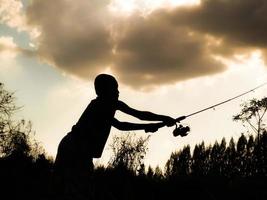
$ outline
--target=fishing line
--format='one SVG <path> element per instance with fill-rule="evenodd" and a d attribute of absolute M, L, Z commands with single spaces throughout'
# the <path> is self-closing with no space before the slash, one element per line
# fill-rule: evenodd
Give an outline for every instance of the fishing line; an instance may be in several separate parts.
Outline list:
<path fill-rule="evenodd" d="M 175 120 L 178 122 L 184 120 L 184 119 L 200 113 L 208 110 L 213 109 L 218 106 L 226 103 L 238 98 L 247 94 L 253 92 L 258 89 L 262 87 L 267 84 L 267 82 L 264 83 L 250 90 L 236 96 L 223 101 L 213 105 L 200 110 L 192 113 L 185 116 L 179 117 Z"/>
<path fill-rule="evenodd" d="M 198 114 L 211 109 L 215 109 L 215 107 L 219 106 L 228 102 L 233 101 L 233 100 L 243 96 L 249 93 L 253 92 L 258 89 L 266 85 L 267 83 L 267 82 L 264 83 L 252 89 L 238 95 L 223 101 L 213 105 L 200 110 L 187 115 L 176 118 L 176 122 L 179 123 L 183 120 L 187 118 Z M 177 126 L 177 124 L 176 123 L 176 127 L 173 133 L 174 136 L 178 136 L 179 135 L 183 137 L 187 135 L 190 130 L 190 128 L 188 126 L 184 127 L 181 125 Z"/>

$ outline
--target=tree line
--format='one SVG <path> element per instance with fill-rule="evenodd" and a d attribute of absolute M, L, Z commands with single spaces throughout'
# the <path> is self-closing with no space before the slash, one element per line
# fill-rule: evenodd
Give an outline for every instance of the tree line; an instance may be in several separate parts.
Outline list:
<path fill-rule="evenodd" d="M 255 137 L 252 134 L 246 137 L 243 133 L 238 139 L 236 143 L 232 137 L 228 145 L 224 137 L 220 142 L 215 142 L 213 145 L 205 146 L 204 142 L 195 146 L 191 155 L 190 146 L 186 146 L 181 150 L 172 154 L 166 165 L 166 171 L 165 173 L 166 177 L 183 176 L 194 176 L 198 177 L 209 176 L 219 176 L 231 178 L 236 177 L 244 177 L 267 176 L 267 132 L 265 131 Z"/>

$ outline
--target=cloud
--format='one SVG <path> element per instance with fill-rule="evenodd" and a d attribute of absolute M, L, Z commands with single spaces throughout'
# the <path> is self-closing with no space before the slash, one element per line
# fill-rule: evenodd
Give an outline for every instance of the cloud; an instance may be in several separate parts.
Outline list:
<path fill-rule="evenodd" d="M 16 51 L 14 50 L 18 47 L 17 46 L 14 42 L 14 41 L 12 37 L 1 36 L 0 39 L 0 55 L 1 61 L 4 59 L 13 59 L 16 55 Z"/>
<path fill-rule="evenodd" d="M 223 40 L 225 47 L 241 49 L 259 48 L 266 49 L 267 47 L 267 7 L 267 1 L 261 0 L 237 0 L 233 1 L 229 0 L 203 0 L 199 6 L 175 9 L 168 17 L 176 26 L 187 26 L 195 30 L 210 34 Z"/>
<path fill-rule="evenodd" d="M 36 52 L 32 51 L 33 50 L 25 49 L 20 47 L 14 42 L 14 38 L 9 36 L 0 36 L 0 58 L 2 63 L 4 59 L 5 60 L 14 59 L 18 54 L 22 54 L 28 56 L 36 56 Z"/>
<path fill-rule="evenodd" d="M 109 21 L 107 10 L 108 1 L 101 1 L 93 0 L 89 1 L 81 0 L 72 1 L 64 0 L 59 0 L 55 1 L 51 0 L 35 0 L 30 6 L 27 11 L 28 23 L 38 27 L 41 33 L 39 37 L 37 37 L 38 53 L 42 59 L 68 72 L 87 79 L 105 69 L 110 63 L 112 55 L 112 45 L 110 40 Z"/>
<path fill-rule="evenodd" d="M 131 15 L 116 15 L 108 9 L 113 1 L 81 0 L 74 1 L 68 0 L 59 0 L 55 1 L 49 0 L 33 0 L 27 11 L 28 24 L 38 28 L 41 34 L 36 38 L 37 52 L 41 59 L 67 72 L 82 78 L 91 79 L 98 73 L 104 71 L 108 68 L 125 84 L 136 88 L 151 87 L 163 84 L 168 84 L 196 77 L 210 75 L 221 72 L 227 69 L 216 57 L 231 57 L 234 53 L 259 48 L 266 52 L 267 41 L 266 37 L 267 31 L 266 22 L 267 2 L 260 0 L 204 0 L 199 4 L 174 8 L 159 8 L 146 15 L 135 10 Z"/>
<path fill-rule="evenodd" d="M 220 72 L 226 68 L 218 61 L 214 57 L 210 49 L 216 45 L 209 44 L 210 39 L 189 29 L 171 25 L 167 19 L 163 17 L 166 13 L 163 11 L 153 13 L 146 17 L 138 16 L 132 16 L 123 22 L 117 30 L 119 31 L 116 41 L 117 46 L 114 61 L 115 59 L 115 64 L 114 71 L 120 75 L 122 81 L 136 87 L 149 86 L 172 83 L 183 80 L 200 76 L 212 74 Z"/>
<path fill-rule="evenodd" d="M 25 15 L 22 13 L 23 3 L 17 0 L 0 0 L 0 23 L 5 24 L 8 26 L 12 28 L 16 28 L 20 31 L 27 30 L 25 20 Z"/>
<path fill-rule="evenodd" d="M 12 37 L 6 36 L 0 36 L 0 75 L 2 75 L 3 77 L 0 76 L 0 79 L 4 79 L 0 81 L 2 81 L 9 77 L 7 74 L 12 74 L 12 78 L 13 77 L 19 76 L 17 75 L 20 74 L 21 70 L 20 66 L 15 59 L 17 55 L 17 51 L 16 50 L 14 50 L 18 48 L 14 41 Z"/>

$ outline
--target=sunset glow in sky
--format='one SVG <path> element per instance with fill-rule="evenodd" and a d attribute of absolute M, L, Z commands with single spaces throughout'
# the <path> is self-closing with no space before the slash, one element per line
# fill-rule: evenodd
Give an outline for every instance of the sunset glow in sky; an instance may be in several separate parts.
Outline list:
<path fill-rule="evenodd" d="M 93 85 L 93 80 L 97 74 L 103 72 L 113 74 L 118 80 L 121 100 L 133 108 L 176 117 L 189 114 L 247 91 L 267 81 L 267 17 L 267 2 L 260 0 L 114 0 L 56 0 L 0 0 L 0 82 L 4 83 L 7 90 L 14 91 L 17 98 L 17 104 L 25 106 L 16 117 L 31 120 L 36 131 L 36 139 L 41 142 L 49 154 L 55 156 L 58 143 L 77 121 L 87 105 L 95 96 Z M 204 141 L 209 144 L 224 137 L 228 140 L 232 137 L 237 138 L 243 132 L 247 134 L 247 129 L 239 123 L 232 121 L 232 116 L 240 111 L 240 104 L 247 100 L 266 96 L 267 88 L 265 87 L 217 108 L 186 119 L 183 124 L 190 126 L 192 130 L 187 137 L 172 137 L 173 128 L 162 128 L 157 133 L 151 134 L 146 163 L 154 167 L 158 165 L 163 166 L 172 152 L 180 149 L 187 144 L 193 145 Z M 115 117 L 123 121 L 141 122 L 133 118 L 118 112 Z M 108 144 L 104 156 L 94 162 L 106 163 L 109 157 Z M 110 136 L 122 133 L 114 128 Z M 136 131 L 137 136 L 145 136 L 144 131 Z"/>

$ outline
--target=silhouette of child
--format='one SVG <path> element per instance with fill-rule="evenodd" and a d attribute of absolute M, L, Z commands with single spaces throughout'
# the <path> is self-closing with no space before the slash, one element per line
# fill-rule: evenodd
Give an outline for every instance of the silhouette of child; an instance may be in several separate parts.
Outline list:
<path fill-rule="evenodd" d="M 101 157 L 104 147 L 109 135 L 111 127 L 112 126 L 118 129 L 127 131 L 132 130 L 145 130 L 145 132 L 155 132 L 160 128 L 166 125 L 172 127 L 175 123 L 175 119 L 167 116 L 154 114 L 150 112 L 137 110 L 130 107 L 122 101 L 118 100 L 119 96 L 118 84 L 116 80 L 113 76 L 106 74 L 101 74 L 96 77 L 94 82 L 97 98 L 91 101 L 76 124 L 72 128 L 71 132 L 66 135 L 61 141 L 58 147 L 58 150 L 55 162 L 55 172 L 63 177 L 67 180 L 74 176 L 83 176 L 93 170 L 93 158 L 97 158 Z M 135 117 L 141 120 L 156 121 L 161 121 L 156 123 L 140 124 L 118 121 L 114 116 L 117 110 Z"/>

